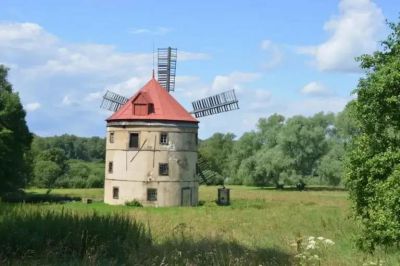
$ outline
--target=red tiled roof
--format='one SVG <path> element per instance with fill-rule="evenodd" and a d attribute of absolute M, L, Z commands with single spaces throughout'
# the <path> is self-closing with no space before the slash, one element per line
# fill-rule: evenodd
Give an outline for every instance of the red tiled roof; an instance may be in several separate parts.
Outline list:
<path fill-rule="evenodd" d="M 153 78 L 134 95 L 117 111 L 113 115 L 105 120 L 109 122 L 111 121 L 154 120 L 180 121 L 198 123 L 198 120 L 196 119 L 189 113 Z M 152 104 L 150 113 L 140 107 L 140 111 L 136 112 L 135 110 L 139 110 L 139 106 L 148 105 Z"/>

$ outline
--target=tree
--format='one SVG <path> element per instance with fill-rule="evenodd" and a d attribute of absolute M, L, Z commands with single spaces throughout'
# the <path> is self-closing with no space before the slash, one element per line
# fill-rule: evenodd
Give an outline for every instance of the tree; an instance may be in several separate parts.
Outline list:
<path fill-rule="evenodd" d="M 56 181 L 59 177 L 65 173 L 67 169 L 66 158 L 65 154 L 63 149 L 58 148 L 51 148 L 41 152 L 36 156 L 34 164 L 34 178 L 33 182 L 36 186 L 51 189 L 53 188 Z"/>
<path fill-rule="evenodd" d="M 27 126 L 25 119 L 26 114 L 20 101 L 19 94 L 12 91 L 12 86 L 7 80 L 8 69 L 1 65 L 0 66 L 0 194 L 13 191 L 24 186 L 26 183 L 30 175 L 30 168 L 29 161 L 27 159 L 32 139 L 32 136 Z"/>
<path fill-rule="evenodd" d="M 48 188 L 49 190 L 53 188 L 54 184 L 58 177 L 62 174 L 62 171 L 58 164 L 52 161 L 38 161 L 35 163 L 34 170 L 34 176 L 35 174 L 34 184 L 39 187 Z"/>
<path fill-rule="evenodd" d="M 391 23 L 389 27 L 393 30 L 386 40 L 382 43 L 383 49 L 371 55 L 364 55 L 359 58 L 360 64 L 365 71 L 365 77 L 361 78 L 355 91 L 357 98 L 354 102 L 354 110 L 353 115 L 358 127 L 359 135 L 353 138 L 352 146 L 348 155 L 347 174 L 347 185 L 349 189 L 355 215 L 362 227 L 362 233 L 359 240 L 360 247 L 373 251 L 376 246 L 384 246 L 388 247 L 400 244 L 400 114 L 399 110 L 400 102 L 400 24 Z"/>
<path fill-rule="evenodd" d="M 207 163 L 210 169 L 201 169 L 204 170 L 210 170 L 219 174 L 225 177 L 229 176 L 228 157 L 232 151 L 235 136 L 231 133 L 224 134 L 220 133 L 215 133 L 213 136 L 206 140 L 201 142 L 199 148 L 199 152 L 201 156 Z"/>
<path fill-rule="evenodd" d="M 316 114 L 313 118 L 308 118 L 301 116 L 295 116 L 287 120 L 286 124 L 282 129 L 279 136 L 278 142 L 282 149 L 284 154 L 292 160 L 294 170 L 299 174 L 303 176 L 311 175 L 316 167 L 317 162 L 328 150 L 328 144 L 326 138 L 327 130 L 329 123 L 328 119 L 324 122 L 321 118 L 321 114 Z"/>

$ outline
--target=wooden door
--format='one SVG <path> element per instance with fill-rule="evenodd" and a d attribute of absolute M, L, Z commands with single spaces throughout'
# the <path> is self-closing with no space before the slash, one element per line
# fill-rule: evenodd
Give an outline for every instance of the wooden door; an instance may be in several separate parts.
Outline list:
<path fill-rule="evenodd" d="M 191 206 L 192 198 L 191 188 L 182 188 L 181 199 L 181 206 Z"/>

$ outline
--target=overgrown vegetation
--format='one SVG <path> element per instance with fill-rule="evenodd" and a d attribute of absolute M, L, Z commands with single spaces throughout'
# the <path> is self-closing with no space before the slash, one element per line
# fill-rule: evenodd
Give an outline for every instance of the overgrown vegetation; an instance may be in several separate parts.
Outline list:
<path fill-rule="evenodd" d="M 332 113 L 327 114 L 319 113 L 311 117 L 297 116 L 287 118 L 277 113 L 267 118 L 261 118 L 258 122 L 256 130 L 244 133 L 238 140 L 234 140 L 234 135 L 230 133 L 226 134 L 217 133 L 200 143 L 199 150 L 199 159 L 205 161 L 202 171 L 208 184 L 218 184 L 222 183 L 282 187 L 282 185 L 291 186 L 303 181 L 309 185 L 330 185 L 335 186 L 343 184 L 342 179 L 344 171 L 343 163 L 345 151 L 356 130 L 353 120 L 349 117 L 350 107 L 336 115 Z"/>
<path fill-rule="evenodd" d="M 139 254 L 123 246 L 121 252 L 129 252 L 121 257 L 127 261 L 116 261 L 112 255 L 107 258 L 101 254 L 88 252 L 85 256 L 53 256 L 50 248 L 46 257 L 29 255 L 24 257 L 13 257 L 14 264 L 45 265 L 51 264 L 74 265 L 90 264 L 95 265 L 130 265 L 135 264 L 150 265 L 222 265 L 296 265 L 298 260 L 295 256 L 303 252 L 310 243 L 309 236 L 329 238 L 336 244 L 326 249 L 309 250 L 318 255 L 322 265 L 373 265 L 369 262 L 384 261 L 384 265 L 391 266 L 400 265 L 400 253 L 395 248 L 386 252 L 379 250 L 373 255 L 359 251 L 353 243 L 354 237 L 361 231 L 349 216 L 350 204 L 347 191 L 279 191 L 272 189 L 263 189 L 255 187 L 231 186 L 231 206 L 219 207 L 215 202 L 218 187 L 212 186 L 201 186 L 199 197 L 205 203 L 199 207 L 184 208 L 180 207 L 166 208 L 135 208 L 127 206 L 112 206 L 98 202 L 87 204 L 76 202 L 61 204 L 34 204 L 16 205 L 0 204 L 5 214 L 17 211 L 20 216 L 32 212 L 53 213 L 57 215 L 62 212 L 82 217 L 82 223 L 95 212 L 97 217 L 115 215 L 129 218 L 139 224 L 144 224 L 146 231 L 151 231 L 151 245 L 147 245 L 145 250 L 141 250 Z M 88 197 L 102 199 L 102 189 L 53 189 L 50 195 L 56 195 Z M 124 240 L 117 240 L 125 232 L 116 231 L 114 235 L 105 230 L 104 234 L 121 244 Z M 293 241 L 302 240 L 303 250 L 291 245 Z M 67 233 L 72 228 L 67 225 L 63 231 L 64 226 L 57 229 L 48 229 Z M 35 190 L 36 193 L 46 193 L 45 189 Z M 100 235 L 99 239 L 108 243 L 105 237 Z M 35 230 L 30 229 L 31 237 L 35 236 Z M 8 264 L 3 259 L 2 264 Z M 79 229 L 85 227 L 80 225 Z"/>
<path fill-rule="evenodd" d="M 41 188 L 95 188 L 102 187 L 104 183 L 104 168 L 105 146 L 105 139 L 97 137 L 86 138 L 69 135 L 51 137 L 41 137 L 35 136 L 32 145 L 33 169 L 33 177 L 31 181 L 31 185 Z"/>
<path fill-rule="evenodd" d="M 116 215 L 102 215 L 92 214 L 82 215 L 64 210 L 59 211 L 43 210 L 24 205 L 16 206 L 8 206 L 0 205 L 0 260 L 4 262 L 14 259 L 30 261 L 39 258 L 49 260 L 63 261 L 86 260 L 87 262 L 106 259 L 116 263 L 135 259 L 134 262 L 138 262 L 141 258 L 140 254 L 150 247 L 152 243 L 150 234 L 143 225 L 126 216 Z"/>
<path fill-rule="evenodd" d="M 355 138 L 349 157 L 347 177 L 348 185 L 355 213 L 363 229 L 359 239 L 360 246 L 369 250 L 374 250 L 376 246 L 399 247 L 400 243 L 400 113 L 399 109 L 400 103 L 400 23 L 398 24 L 390 24 L 392 31 L 388 38 L 382 44 L 384 50 L 376 52 L 372 55 L 365 55 L 359 58 L 362 67 L 367 75 L 359 81 L 358 87 L 355 91 L 357 97 L 352 104 L 354 110 L 353 115 L 359 127 L 359 133 Z"/>
<path fill-rule="evenodd" d="M 0 66 L 0 195 L 6 192 L 15 191 L 23 186 L 28 182 L 30 175 L 30 155 L 29 153 L 32 136 L 27 126 L 25 119 L 26 114 L 20 101 L 18 93 L 14 92 L 12 86 L 7 80 L 8 69 L 1 65 Z"/>

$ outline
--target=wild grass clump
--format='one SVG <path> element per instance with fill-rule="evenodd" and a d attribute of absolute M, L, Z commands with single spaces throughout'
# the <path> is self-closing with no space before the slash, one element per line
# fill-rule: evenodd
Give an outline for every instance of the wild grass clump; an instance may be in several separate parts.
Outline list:
<path fill-rule="evenodd" d="M 21 205 L 17 207 L 8 207 L 0 209 L 0 261 L 7 259 L 18 259 L 53 258 L 60 260 L 64 258 L 73 259 L 86 259 L 100 260 L 104 258 L 122 261 L 129 257 L 134 257 L 152 244 L 150 233 L 142 224 L 126 216 L 120 215 L 99 215 L 95 213 L 83 215 L 79 215 L 70 211 L 60 210 L 62 211 L 42 210 Z"/>

